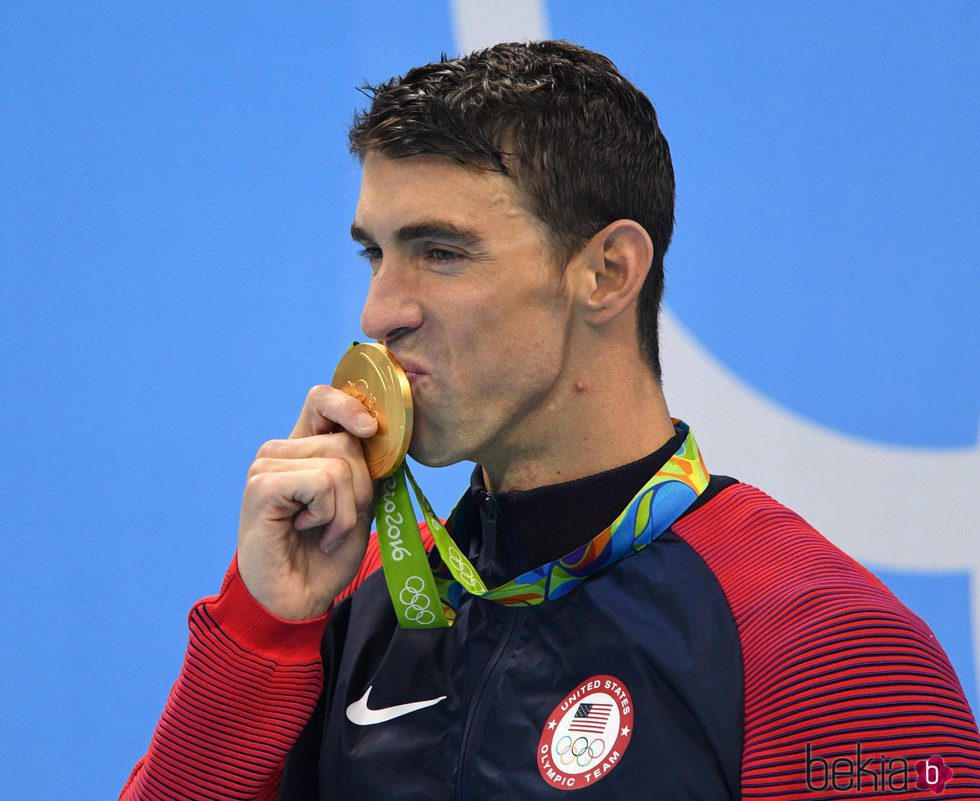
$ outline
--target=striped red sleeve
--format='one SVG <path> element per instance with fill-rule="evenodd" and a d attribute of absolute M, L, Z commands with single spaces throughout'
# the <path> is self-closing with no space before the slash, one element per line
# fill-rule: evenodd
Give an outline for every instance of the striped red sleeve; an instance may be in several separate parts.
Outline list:
<path fill-rule="evenodd" d="M 189 614 L 189 641 L 181 673 L 173 688 L 145 756 L 136 765 L 122 791 L 119 801 L 212 801 L 216 799 L 242 801 L 274 801 L 285 756 L 310 717 L 322 688 L 323 673 L 320 644 L 328 616 L 309 621 L 291 622 L 273 616 L 251 597 L 240 576 L 234 559 L 218 595 L 200 600 Z M 336 600 L 348 597 L 381 564 L 376 535 L 372 535 L 364 560 L 354 580 Z M 431 537 L 426 527 L 420 526 L 426 548 L 431 548 Z"/>
<path fill-rule="evenodd" d="M 737 484 L 674 525 L 675 532 L 699 552 L 719 581 L 730 605 L 740 638 L 744 673 L 744 739 L 741 776 L 743 798 L 816 800 L 824 798 L 980 799 L 980 739 L 977 726 L 948 658 L 926 625 L 906 609 L 875 577 L 818 534 L 799 517 L 754 488 Z"/>

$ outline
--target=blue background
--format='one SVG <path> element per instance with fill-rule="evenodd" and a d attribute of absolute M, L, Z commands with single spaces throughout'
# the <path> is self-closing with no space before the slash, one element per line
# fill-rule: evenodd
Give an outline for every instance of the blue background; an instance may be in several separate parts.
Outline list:
<path fill-rule="evenodd" d="M 309 385 L 326 380 L 357 325 L 367 274 L 347 236 L 360 171 L 346 152 L 346 125 L 362 98 L 353 88 L 456 50 L 448 4 L 379 2 L 359 5 L 15 2 L 7 6 L 0 32 L 0 432 L 7 451 L 0 470 L 3 647 L 0 654 L 0 799 L 113 799 L 146 745 L 182 658 L 187 610 L 197 598 L 216 591 L 233 550 L 244 474 L 261 441 L 288 434 Z M 551 33 L 605 51 L 654 101 L 671 144 L 679 182 L 677 235 L 668 261 L 668 305 L 721 361 L 775 401 L 827 427 L 882 443 L 956 447 L 976 444 L 978 187 L 975 47 L 980 29 L 980 5 L 758 4 L 735 11 L 685 3 L 684 9 L 575 1 L 549 4 Z M 969 575 L 923 576 L 882 573 L 928 621 L 952 655 L 976 708 L 969 629 Z M 419 476 L 436 508 L 446 513 L 466 481 L 466 465 Z"/>

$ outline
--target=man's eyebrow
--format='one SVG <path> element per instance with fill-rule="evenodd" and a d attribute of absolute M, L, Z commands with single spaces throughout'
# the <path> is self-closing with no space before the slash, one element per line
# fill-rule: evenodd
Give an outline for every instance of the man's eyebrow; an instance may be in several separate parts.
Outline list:
<path fill-rule="evenodd" d="M 429 239 L 456 245 L 472 247 L 482 242 L 481 237 L 473 230 L 443 221 L 419 222 L 402 228 L 397 231 L 396 237 L 398 242 L 403 244 L 422 239 Z M 351 227 L 350 231 L 352 239 L 361 243 L 374 242 L 373 237 L 364 229 L 354 223 Z"/>
<path fill-rule="evenodd" d="M 411 225 L 401 228 L 397 233 L 397 240 L 403 244 L 422 239 L 439 241 L 464 246 L 472 246 L 478 244 L 481 240 L 480 236 L 473 230 L 442 221 L 431 221 Z"/>
<path fill-rule="evenodd" d="M 372 241 L 371 236 L 362 228 L 355 223 L 352 223 L 350 229 L 350 235 L 353 240 L 360 243 L 367 243 Z"/>

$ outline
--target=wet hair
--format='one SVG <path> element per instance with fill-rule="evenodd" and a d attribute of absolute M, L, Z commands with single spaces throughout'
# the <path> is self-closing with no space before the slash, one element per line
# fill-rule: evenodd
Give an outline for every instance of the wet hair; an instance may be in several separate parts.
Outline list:
<path fill-rule="evenodd" d="M 645 228 L 654 245 L 653 262 L 638 299 L 638 337 L 642 354 L 659 380 L 658 313 L 662 296 L 664 259 L 672 234 L 674 214 L 674 179 L 669 149 L 650 99 L 620 74 L 609 58 L 565 41 L 539 41 L 528 43 L 502 43 L 455 59 L 446 57 L 375 86 L 361 87 L 371 100 L 369 108 L 356 114 L 348 136 L 352 152 L 362 160 L 371 151 L 390 156 L 443 155 L 463 165 L 496 171 L 511 178 L 526 209 L 544 224 L 553 256 L 560 269 L 600 230 L 617 219 L 632 219 Z"/>

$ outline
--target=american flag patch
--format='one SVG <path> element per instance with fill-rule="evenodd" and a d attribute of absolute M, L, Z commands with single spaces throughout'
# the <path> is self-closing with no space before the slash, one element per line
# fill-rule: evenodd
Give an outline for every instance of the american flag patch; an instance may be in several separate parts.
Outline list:
<path fill-rule="evenodd" d="M 595 703 L 580 703 L 569 726 L 568 732 L 578 732 L 602 734 L 613 708 L 613 704 Z"/>

